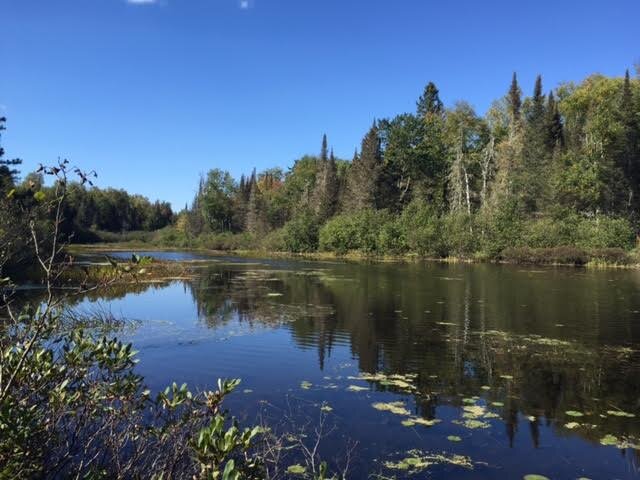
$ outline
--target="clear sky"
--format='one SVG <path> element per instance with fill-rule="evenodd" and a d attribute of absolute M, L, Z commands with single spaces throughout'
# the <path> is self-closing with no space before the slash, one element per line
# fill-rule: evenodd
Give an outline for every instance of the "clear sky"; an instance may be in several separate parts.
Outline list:
<path fill-rule="evenodd" d="M 479 1 L 383 0 L 0 0 L 0 113 L 9 119 L 3 141 L 9 157 L 19 156 L 25 160 L 24 172 L 64 156 L 81 167 L 99 171 L 98 186 L 113 186 L 172 202 L 179 209 L 192 198 L 199 174 L 217 166 L 236 175 L 273 166 L 289 167 L 301 154 L 318 152 L 323 131 L 339 157 L 350 158 L 372 120 L 414 110 L 415 102 L 428 80 L 435 81 L 447 106 L 459 99 L 469 100 L 482 114 L 493 100 L 506 92 L 513 71 L 517 71 L 526 94 L 531 90 L 535 75 L 541 72 L 547 89 L 562 81 L 579 80 L 593 72 L 620 76 L 640 58 L 640 0 Z"/>

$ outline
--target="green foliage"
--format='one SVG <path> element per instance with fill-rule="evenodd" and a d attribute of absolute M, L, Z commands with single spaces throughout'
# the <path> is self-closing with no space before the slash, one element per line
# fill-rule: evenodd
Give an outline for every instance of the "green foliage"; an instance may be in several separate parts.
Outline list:
<path fill-rule="evenodd" d="M 368 254 L 381 253 L 379 246 L 379 236 L 384 225 L 391 221 L 392 217 L 387 211 L 379 210 L 365 209 L 352 214 L 342 214 L 335 217 L 325 224 L 320 231 L 319 245 L 321 250 L 334 252 L 342 254 L 352 251 Z"/>
<path fill-rule="evenodd" d="M 283 240 L 283 245 L 286 251 L 295 252 L 312 252 L 318 249 L 318 222 L 317 217 L 308 211 L 303 211 L 297 215 L 284 226 L 282 230 Z"/>
<path fill-rule="evenodd" d="M 400 219 L 406 240 L 407 249 L 421 255 L 438 257 L 446 255 L 446 248 L 444 242 L 442 222 L 437 213 L 434 207 L 421 200 L 414 200 L 404 211 Z"/>
<path fill-rule="evenodd" d="M 260 478 L 261 462 L 250 453 L 262 429 L 257 427 L 241 430 L 235 420 L 229 420 L 221 408 L 222 401 L 239 384 L 238 380 L 218 381 L 218 390 L 193 395 L 185 385 L 172 384 L 153 398 L 133 369 L 137 362 L 132 345 L 123 343 L 115 338 L 97 337 L 78 327 L 63 331 L 60 314 L 45 307 L 32 313 L 25 309 L 19 319 L 26 325 L 40 325 L 36 333 L 24 328 L 4 338 L 0 361 L 4 375 L 0 394 L 0 478 L 47 476 L 56 471 L 63 476 L 92 475 L 98 472 L 107 477 L 151 477 L 164 474 L 174 462 L 180 463 L 182 472 L 175 477 L 208 479 L 231 478 Z M 176 448 L 185 439 L 191 439 L 183 446 Z"/>

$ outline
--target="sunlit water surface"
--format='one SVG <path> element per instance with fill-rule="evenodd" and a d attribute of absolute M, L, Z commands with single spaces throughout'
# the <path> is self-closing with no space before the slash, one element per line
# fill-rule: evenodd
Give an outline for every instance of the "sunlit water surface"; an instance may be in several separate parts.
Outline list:
<path fill-rule="evenodd" d="M 109 308 L 113 314 L 139 321 L 138 326 L 122 334 L 139 350 L 139 371 L 152 389 L 159 389 L 173 381 L 188 383 L 193 390 L 214 387 L 218 377 L 240 377 L 243 383 L 229 400 L 229 409 L 247 424 L 264 419 L 282 428 L 295 421 L 316 423 L 326 415 L 322 455 L 332 464 L 340 464 L 354 444 L 349 478 L 366 478 L 371 472 L 391 477 L 462 479 L 519 479 L 528 474 L 541 474 L 553 479 L 638 479 L 640 458 L 640 271 L 625 270 L 548 269 L 489 265 L 393 264 L 362 265 L 276 260 L 217 258 L 208 263 L 194 280 L 142 285 L 81 301 L 82 309 Z M 402 459 L 443 455 L 426 468 L 415 469 Z M 211 258 L 178 252 L 146 253 L 172 260 Z M 441 459 L 462 459 L 471 464 L 463 467 Z"/>

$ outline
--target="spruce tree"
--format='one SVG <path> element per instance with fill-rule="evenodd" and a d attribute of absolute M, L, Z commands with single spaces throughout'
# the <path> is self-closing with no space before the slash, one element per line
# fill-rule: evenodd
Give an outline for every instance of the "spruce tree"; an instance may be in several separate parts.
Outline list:
<path fill-rule="evenodd" d="M 3 159 L 5 151 L 0 144 L 0 196 L 4 196 L 15 186 L 18 173 L 18 171 L 15 167 L 23 162 L 19 159 L 11 159 L 7 160 Z M 6 117 L 0 117 L 0 140 L 3 131 L 7 128 L 4 125 L 6 121 Z"/>
<path fill-rule="evenodd" d="M 313 196 L 313 209 L 320 222 L 323 222 L 332 216 L 335 212 L 337 204 L 339 189 L 336 160 L 332 149 L 328 160 L 320 160 L 316 174 L 316 178 Z"/>
<path fill-rule="evenodd" d="M 564 129 L 561 116 L 559 112 L 558 105 L 552 92 L 550 92 L 547 98 L 546 115 L 546 139 L 547 149 L 552 152 L 556 149 L 564 147 Z"/>
<path fill-rule="evenodd" d="M 629 71 L 626 70 L 620 101 L 620 115 L 623 131 L 621 137 L 620 159 L 619 163 L 622 168 L 629 182 L 636 185 L 637 190 L 637 184 L 640 180 L 640 139 L 640 124 L 635 111 L 635 104 L 632 91 Z"/>
<path fill-rule="evenodd" d="M 374 208 L 376 203 L 376 194 L 381 170 L 382 162 L 381 144 L 377 125 L 375 121 L 373 125 L 363 139 L 360 153 L 354 160 L 349 171 L 347 186 L 348 203 L 347 207 L 354 210 L 358 210 L 370 208 Z"/>
<path fill-rule="evenodd" d="M 256 234 L 260 233 L 262 229 L 262 224 L 260 214 L 260 193 L 258 187 L 254 169 L 250 182 L 250 193 L 247 208 L 246 229 L 249 233 Z"/>
<path fill-rule="evenodd" d="M 511 124 L 516 125 L 520 119 L 522 103 L 521 96 L 522 96 L 522 92 L 518 84 L 517 77 L 516 73 L 514 71 L 511 84 L 507 97 Z"/>
<path fill-rule="evenodd" d="M 328 151 L 327 136 L 325 133 L 323 136 L 321 149 L 320 158 L 321 161 L 327 161 L 328 157 Z"/>
<path fill-rule="evenodd" d="M 439 91 L 433 82 L 429 82 L 425 88 L 422 95 L 417 102 L 417 113 L 420 118 L 424 118 L 428 115 L 441 115 L 444 110 L 443 104 L 439 97 Z"/>
<path fill-rule="evenodd" d="M 523 142 L 522 158 L 518 165 L 518 190 L 527 211 L 531 212 L 539 210 L 543 207 L 546 201 L 546 180 L 550 173 L 548 168 L 550 163 L 551 152 L 548 148 L 549 143 L 545 95 L 542 88 L 542 77 L 538 75 L 535 82 L 532 98 L 527 103 Z"/>

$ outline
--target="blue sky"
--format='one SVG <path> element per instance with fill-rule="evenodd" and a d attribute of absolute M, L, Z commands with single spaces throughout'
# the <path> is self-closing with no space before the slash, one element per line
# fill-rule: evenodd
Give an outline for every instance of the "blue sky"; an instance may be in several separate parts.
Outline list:
<path fill-rule="evenodd" d="M 546 89 L 562 81 L 579 80 L 593 72 L 620 76 L 640 58 L 640 1 L 546 1 L 307 0 L 0 0 L 0 113 L 9 119 L 2 141 L 9 157 L 23 157 L 25 172 L 64 156 L 83 168 L 99 171 L 98 186 L 113 186 L 172 202 L 178 209 L 192 198 L 199 174 L 217 166 L 236 175 L 273 166 L 289 167 L 301 154 L 317 152 L 324 131 L 339 157 L 350 158 L 372 120 L 414 110 L 415 102 L 428 80 L 435 81 L 447 106 L 461 98 L 470 101 L 480 113 L 507 90 L 512 72 L 517 70 L 525 93 L 531 90 L 535 74 L 542 73 Z"/>

